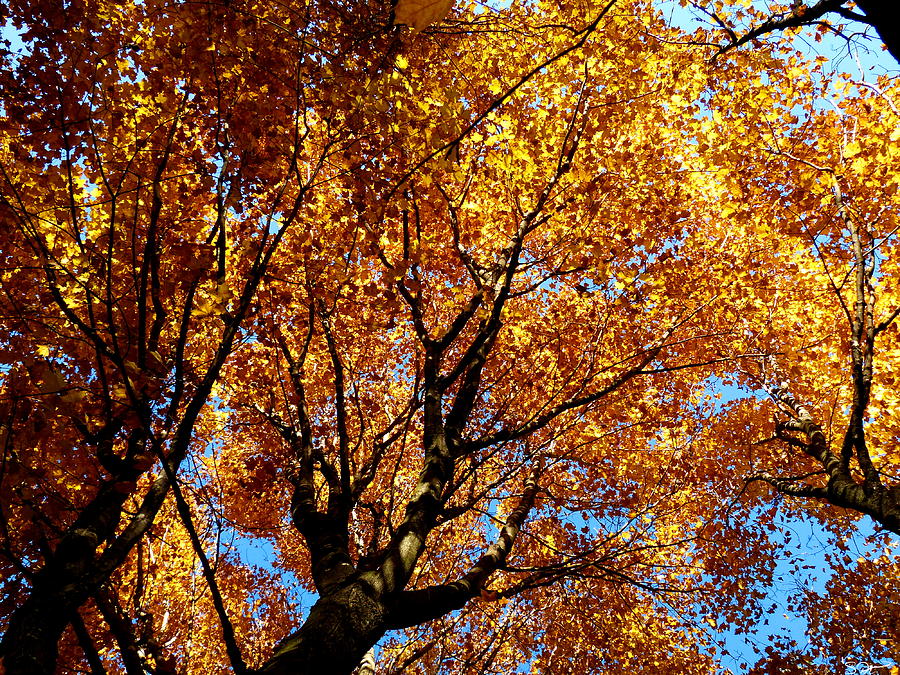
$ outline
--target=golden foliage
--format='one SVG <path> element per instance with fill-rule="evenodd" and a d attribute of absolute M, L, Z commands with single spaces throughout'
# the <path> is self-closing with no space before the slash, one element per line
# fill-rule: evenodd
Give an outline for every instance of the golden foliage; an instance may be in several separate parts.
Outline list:
<path fill-rule="evenodd" d="M 314 598 L 375 571 L 404 589 L 457 591 L 473 579 L 467 601 L 394 632 L 375 626 L 384 672 L 706 673 L 733 666 L 724 635 L 748 635 L 773 645 L 757 666 L 803 671 L 897 658 L 896 527 L 900 517 L 898 224 L 900 216 L 900 86 L 896 78 L 854 79 L 840 64 L 795 52 L 786 35 L 716 55 L 722 25 L 686 32 L 653 2 L 399 3 L 189 3 L 80 0 L 67 4 L 11 2 L 0 17 L 17 46 L 0 52 L 0 627 L 15 637 L 44 624 L 62 669 L 151 667 L 160 672 L 220 672 L 238 663 L 261 667 L 290 629 L 308 621 Z M 790 536 L 795 528 L 822 538 L 830 581 L 816 586 L 805 576 Z M 764 625 L 775 601 L 789 603 L 815 630 L 809 645 L 792 643 Z M 717 17 L 739 27 L 765 18 L 752 2 L 714 3 Z M 28 597 L 53 598 L 62 626 L 33 612 Z M 787 564 L 797 588 L 773 599 L 772 583 Z M 320 553 L 336 550 L 354 571 L 350 581 Z"/>

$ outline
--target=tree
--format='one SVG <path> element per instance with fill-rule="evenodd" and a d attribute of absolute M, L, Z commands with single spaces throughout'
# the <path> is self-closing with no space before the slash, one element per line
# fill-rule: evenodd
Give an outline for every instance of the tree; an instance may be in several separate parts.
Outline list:
<path fill-rule="evenodd" d="M 116 3 L 12 3 L 3 17 L 24 45 L 4 53 L 0 206 L 2 249 L 2 466 L 3 664 L 11 674 L 67 668 L 126 671 L 351 672 L 378 641 L 388 670 L 513 671 L 523 663 L 548 672 L 710 671 L 716 665 L 712 630 L 751 630 L 765 609 L 762 591 L 784 549 L 777 514 L 812 512 L 840 543 L 859 513 L 897 533 L 891 367 L 898 305 L 892 288 L 897 194 L 896 81 L 831 86 L 822 61 L 804 59 L 784 44 L 713 54 L 717 28 L 685 35 L 648 3 L 517 5 L 500 11 L 467 4 L 436 9 L 415 31 L 393 24 L 385 4 Z M 884 611 L 858 619 L 866 656 L 892 654 Z M 819 659 L 833 663 L 861 647 L 833 627 L 835 638 Z M 862 589 L 892 563 L 887 559 L 845 572 Z M 263 542 L 279 562 L 268 571 L 248 560 L 250 541 Z M 720 405 L 721 383 L 744 387 L 749 395 Z M 294 585 L 317 598 L 301 619 Z M 393 9 L 401 19 L 424 11 L 408 2 Z M 822 110 L 823 95 L 841 96 L 836 113 Z M 875 355 L 889 374 L 875 385 Z"/>
<path fill-rule="evenodd" d="M 818 0 L 808 3 L 803 0 L 787 3 L 758 7 L 750 3 L 742 8 L 739 4 L 735 9 L 734 16 L 722 15 L 723 4 L 689 0 L 681 4 L 689 4 L 711 18 L 716 26 L 725 32 L 726 40 L 718 50 L 723 52 L 788 29 L 816 26 L 818 34 L 815 39 L 820 42 L 823 33 L 833 33 L 853 43 L 855 35 L 843 32 L 847 21 L 856 28 L 859 24 L 874 28 L 883 45 L 896 60 L 900 61 L 900 35 L 897 28 L 897 11 L 893 4 L 884 0 L 863 0 L 853 3 L 842 0 Z"/>

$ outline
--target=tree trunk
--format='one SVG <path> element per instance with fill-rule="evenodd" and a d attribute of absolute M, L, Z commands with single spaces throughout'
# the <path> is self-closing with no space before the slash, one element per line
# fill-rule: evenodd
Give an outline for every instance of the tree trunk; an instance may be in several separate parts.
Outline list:
<path fill-rule="evenodd" d="M 868 19 L 875 27 L 880 37 L 893 57 L 900 63 L 900 9 L 895 0 L 857 0 L 857 4 L 863 11 Z"/>
<path fill-rule="evenodd" d="M 385 605 L 373 588 L 367 583 L 358 580 L 345 587 L 319 599 L 313 607 L 307 619 L 300 629 L 282 641 L 271 658 L 258 672 L 270 675 L 319 675 L 326 673 L 337 675 L 350 674 L 357 668 L 367 652 L 386 633 Z"/>
<path fill-rule="evenodd" d="M 112 536 L 119 521 L 125 494 L 117 491 L 112 483 L 107 483 L 63 535 L 56 548 L 48 557 L 46 563 L 33 578 L 31 591 L 27 600 L 13 612 L 6 632 L 0 641 L 0 654 L 3 658 L 3 666 L 7 675 L 26 675 L 52 673 L 55 669 L 59 640 L 75 613 L 107 577 L 97 575 L 95 553 L 99 543 Z"/>
<path fill-rule="evenodd" d="M 73 588 L 63 588 L 49 593 L 37 590 L 14 612 L 2 641 L 3 668 L 6 675 L 44 675 L 55 672 L 59 641 L 77 607 L 86 600 L 88 594 Z"/>
<path fill-rule="evenodd" d="M 376 665 L 374 648 L 370 648 L 366 653 L 355 674 L 356 675 L 375 675 L 375 669 Z"/>

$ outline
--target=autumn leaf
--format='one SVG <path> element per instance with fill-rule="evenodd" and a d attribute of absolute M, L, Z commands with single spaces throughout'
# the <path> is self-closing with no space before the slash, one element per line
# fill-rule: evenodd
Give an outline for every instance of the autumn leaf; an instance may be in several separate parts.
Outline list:
<path fill-rule="evenodd" d="M 900 80 L 872 53 L 864 81 L 849 59 L 831 59 L 833 26 L 841 28 L 840 50 L 888 25 L 864 2 L 779 3 L 658 1 L 461 3 L 399 0 L 392 12 L 384 3 L 188 3 L 87 1 L 5 3 L 0 68 L 0 657 L 5 672 L 329 673 L 581 673 L 842 672 L 850 662 L 897 662 L 900 516 L 900 239 Z"/>
<path fill-rule="evenodd" d="M 417 33 L 432 24 L 442 21 L 449 12 L 453 5 L 453 0 L 398 0 L 394 8 L 394 23 L 408 25 Z"/>
<path fill-rule="evenodd" d="M 486 589 L 482 589 L 480 592 L 480 597 L 483 601 L 488 602 L 494 602 L 498 600 L 498 594 L 494 591 Z"/>

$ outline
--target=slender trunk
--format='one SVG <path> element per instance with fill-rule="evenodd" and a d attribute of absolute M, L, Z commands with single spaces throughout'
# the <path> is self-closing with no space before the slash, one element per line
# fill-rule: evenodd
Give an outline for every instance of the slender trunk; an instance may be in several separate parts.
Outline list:
<path fill-rule="evenodd" d="M 301 628 L 282 641 L 271 658 L 258 672 L 268 675 L 320 675 L 325 672 L 331 675 L 348 675 L 356 669 L 366 654 L 385 633 L 385 605 L 373 588 L 364 582 L 358 580 L 318 600 Z"/>

